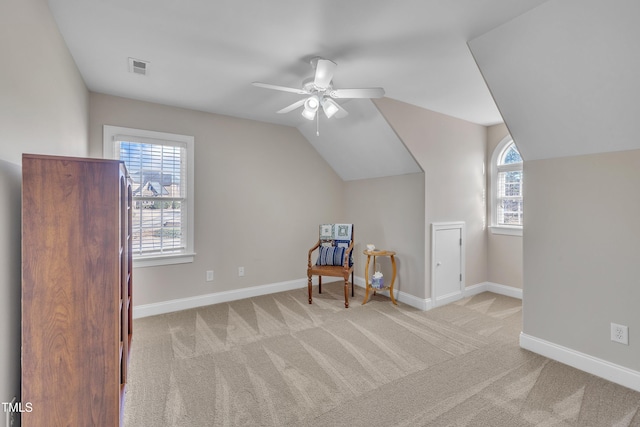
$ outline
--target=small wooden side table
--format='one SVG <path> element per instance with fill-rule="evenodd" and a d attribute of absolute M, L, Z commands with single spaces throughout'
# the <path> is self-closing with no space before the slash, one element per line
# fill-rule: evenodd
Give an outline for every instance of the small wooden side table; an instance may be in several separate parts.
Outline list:
<path fill-rule="evenodd" d="M 365 272 L 366 290 L 364 299 L 362 305 L 368 303 L 369 293 L 372 289 L 375 296 L 376 291 L 385 290 L 389 290 L 390 298 L 394 305 L 398 305 L 394 297 L 394 284 L 396 277 L 396 272 L 397 272 L 395 260 L 395 251 L 379 250 L 364 250 L 363 252 L 367 257 Z M 371 257 L 373 257 L 373 264 L 375 269 L 375 259 L 380 256 L 386 256 L 390 257 L 393 270 L 393 272 L 390 285 L 382 288 L 373 288 L 369 279 L 369 266 Z"/>

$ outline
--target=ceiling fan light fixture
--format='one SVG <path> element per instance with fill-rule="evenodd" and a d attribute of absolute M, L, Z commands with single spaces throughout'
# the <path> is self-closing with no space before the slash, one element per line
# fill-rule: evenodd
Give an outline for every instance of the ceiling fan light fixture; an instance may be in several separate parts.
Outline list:
<path fill-rule="evenodd" d="M 316 111 L 314 110 L 310 110 L 306 108 L 301 113 L 304 118 L 311 121 L 312 120 L 314 120 L 316 113 Z"/>
<path fill-rule="evenodd" d="M 317 96 L 311 96 L 305 100 L 304 105 L 304 109 L 302 112 L 302 116 L 308 120 L 312 120 L 314 119 L 320 103 Z"/>
<path fill-rule="evenodd" d="M 312 96 L 308 98 L 307 99 L 304 104 L 305 108 L 311 110 L 315 112 L 318 108 L 319 106 L 319 102 L 317 97 L 316 96 Z"/>
<path fill-rule="evenodd" d="M 322 103 L 322 107 L 325 114 L 327 118 L 331 118 L 334 115 L 339 111 L 339 107 L 333 100 L 329 99 L 324 99 Z"/>

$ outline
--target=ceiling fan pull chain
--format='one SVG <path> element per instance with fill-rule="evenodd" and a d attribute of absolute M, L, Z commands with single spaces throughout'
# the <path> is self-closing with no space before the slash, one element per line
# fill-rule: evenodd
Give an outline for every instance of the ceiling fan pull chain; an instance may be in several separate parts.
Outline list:
<path fill-rule="evenodd" d="M 319 116 L 320 116 L 319 112 L 316 112 L 316 135 L 319 136 Z"/>

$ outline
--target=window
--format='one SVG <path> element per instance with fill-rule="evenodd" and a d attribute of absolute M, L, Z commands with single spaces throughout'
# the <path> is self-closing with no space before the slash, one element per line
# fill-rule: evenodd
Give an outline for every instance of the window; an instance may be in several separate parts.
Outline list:
<path fill-rule="evenodd" d="M 132 181 L 133 198 L 132 233 L 134 262 L 136 267 L 193 262 L 193 155 L 194 137 L 111 126 L 104 126 L 104 156 L 124 161 Z"/>
<path fill-rule="evenodd" d="M 522 235 L 523 217 L 523 160 L 512 138 L 508 136 L 497 146 L 492 157 L 492 198 L 491 211 L 492 233 Z"/>

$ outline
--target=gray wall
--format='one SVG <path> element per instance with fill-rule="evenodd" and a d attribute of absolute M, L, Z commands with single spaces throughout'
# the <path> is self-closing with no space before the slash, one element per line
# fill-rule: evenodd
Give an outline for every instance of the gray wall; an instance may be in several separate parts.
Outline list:
<path fill-rule="evenodd" d="M 21 209 L 21 170 L 19 165 L 0 160 L 0 200 L 4 201 L 0 205 L 0 231 L 4 237 L 0 240 L 0 398 L 2 402 L 9 402 L 13 396 L 19 396 L 20 391 L 21 301 Z"/>
<path fill-rule="evenodd" d="M 637 186 L 640 176 L 639 152 L 640 106 L 638 102 L 640 62 L 634 42 L 640 38 L 637 18 L 640 14 L 640 3 L 632 0 L 551 0 L 515 19 L 471 41 L 469 46 L 524 159 L 524 187 L 525 207 L 523 249 L 524 280 L 523 291 L 524 334 L 570 352 L 575 351 L 634 370 L 640 370 L 640 353 L 637 341 L 640 322 L 638 303 L 640 299 L 638 237 L 640 233 L 638 218 L 640 203 Z M 610 322 L 629 325 L 629 346 L 612 343 L 610 339 Z"/>
<path fill-rule="evenodd" d="M 466 227 L 466 286 L 482 283 L 487 280 L 487 262 L 486 229 L 483 221 L 486 210 L 486 204 L 484 198 L 486 179 L 483 173 L 486 149 L 486 128 L 472 123 L 387 98 L 375 100 L 375 104 L 398 135 L 424 171 L 424 267 L 424 285 L 415 296 L 421 298 L 429 298 L 431 293 L 431 222 L 465 221 Z"/>
<path fill-rule="evenodd" d="M 640 287 L 637 282 L 640 275 L 640 222 L 637 217 L 640 210 L 640 194 L 637 189 L 640 178 L 640 150 L 532 161 L 525 163 L 525 190 L 527 206 L 524 234 L 525 278 L 523 327 L 525 333 L 640 372 L 640 343 L 637 336 L 640 326 Z M 629 346 L 610 342 L 610 322 L 629 326 Z"/>
<path fill-rule="evenodd" d="M 486 281 L 485 231 L 482 227 L 484 178 L 481 173 L 485 154 L 485 128 L 404 104 L 415 113 L 429 118 L 430 127 L 439 129 L 441 135 L 427 143 L 431 182 L 430 192 L 425 191 L 425 177 L 423 173 L 376 179 L 343 182 L 296 129 L 93 93 L 90 97 L 90 156 L 100 156 L 102 152 L 102 126 L 106 124 L 193 135 L 196 139 L 196 261 L 191 264 L 136 269 L 136 305 L 140 305 L 305 278 L 306 252 L 316 239 L 318 224 L 329 222 L 353 222 L 356 226 L 357 259 L 356 275 L 364 276 L 363 238 L 398 251 L 399 268 L 398 289 L 419 298 L 428 298 L 430 284 L 425 282 L 431 271 L 425 264 L 426 248 L 430 248 L 429 222 L 463 218 L 467 222 L 468 250 L 473 256 L 467 257 L 468 285 Z M 431 198 L 429 221 L 425 222 L 425 194 Z M 213 283 L 204 281 L 205 271 L 213 268 L 216 277 Z M 246 275 L 241 278 L 237 276 L 237 266 L 245 266 Z M 265 249 L 265 245 L 276 245 L 280 248 L 277 254 Z M 366 209 L 371 202 L 377 205 L 376 211 Z M 444 190 L 441 182 L 450 178 L 448 185 Z M 400 119 L 400 126 L 413 126 Z M 422 141 L 414 141 L 421 150 Z"/>
<path fill-rule="evenodd" d="M 45 0 L 5 0 L 0 3 L 0 55 L 2 59 L 0 70 L 0 201 L 0 232 L 3 237 L 0 241 L 0 401 L 7 402 L 20 393 L 20 255 L 21 249 L 20 226 L 20 173 L 21 153 L 29 152 L 81 156 L 86 155 L 88 92 L 51 16 Z"/>
<path fill-rule="evenodd" d="M 424 173 L 413 174 L 345 182 L 346 217 L 355 224 L 356 245 L 355 250 L 356 276 L 363 277 L 366 264 L 366 256 L 362 253 L 370 242 L 380 249 L 396 251 L 397 277 L 393 289 L 415 296 L 423 294 L 424 282 L 424 242 L 425 234 L 424 211 Z M 386 278 L 391 278 L 392 271 L 389 258 L 383 256 L 380 260 L 381 270 Z M 370 275 L 373 269 L 371 265 Z"/>
<path fill-rule="evenodd" d="M 103 125 L 114 125 L 195 136 L 195 259 L 193 263 L 135 269 L 135 304 L 139 305 L 306 278 L 307 250 L 317 241 L 319 223 L 346 222 L 344 206 L 344 183 L 300 133 L 294 128 L 241 119 L 92 93 L 90 97 L 90 156 L 102 156 Z M 205 270 L 215 270 L 214 282 L 205 282 Z M 240 266 L 245 267 L 245 277 L 238 277 L 237 272 Z"/>

